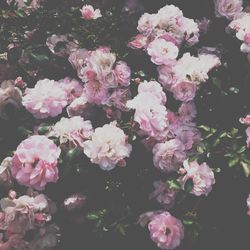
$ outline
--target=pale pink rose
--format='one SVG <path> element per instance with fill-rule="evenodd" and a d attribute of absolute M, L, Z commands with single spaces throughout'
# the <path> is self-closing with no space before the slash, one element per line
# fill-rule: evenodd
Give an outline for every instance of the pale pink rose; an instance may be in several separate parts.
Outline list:
<path fill-rule="evenodd" d="M 51 136 L 59 138 L 60 143 L 63 144 L 68 142 L 72 143 L 74 147 L 80 146 L 81 147 L 83 146 L 83 142 L 86 140 L 90 139 L 93 133 L 93 128 L 91 123 L 89 120 L 85 121 L 82 117 L 78 116 L 75 116 L 71 118 L 64 118 L 64 117 L 54 125 L 52 129 L 48 134 L 49 138 Z"/>
<path fill-rule="evenodd" d="M 154 216 L 153 218 L 148 225 L 148 228 L 150 232 L 151 239 L 156 243 L 159 248 L 167 250 L 175 249 L 176 248 L 180 245 L 181 241 L 184 237 L 184 228 L 180 220 L 179 220 L 173 216 L 168 212 L 164 212 L 162 213 Z"/>
<path fill-rule="evenodd" d="M 58 83 L 52 80 L 46 79 L 38 81 L 34 88 L 27 88 L 24 96 L 22 102 L 25 108 L 31 113 L 32 113 L 35 118 L 40 119 L 50 117 L 54 117 L 61 113 L 64 107 L 68 104 L 66 91 L 61 88 Z"/>
<path fill-rule="evenodd" d="M 102 15 L 100 11 L 100 9 L 94 9 L 92 5 L 85 5 L 81 8 L 83 9 L 80 9 L 82 16 L 81 18 L 85 20 L 89 20 L 96 19 L 100 17 L 102 17 Z"/>
<path fill-rule="evenodd" d="M 70 212 L 73 212 L 81 209 L 86 205 L 87 201 L 87 196 L 79 193 L 75 194 L 74 194 L 66 198 L 63 203 L 64 209 Z"/>
<path fill-rule="evenodd" d="M 243 2 L 242 0 L 214 0 L 215 8 L 215 15 L 218 17 L 225 17 L 228 19 L 232 19 L 238 14 L 242 11 L 243 7 L 242 8 Z"/>
<path fill-rule="evenodd" d="M 250 147 L 250 128 L 249 126 L 246 130 L 247 139 L 246 144 L 247 142 L 247 147 Z"/>
<path fill-rule="evenodd" d="M 138 31 L 146 35 L 149 35 L 153 30 L 157 24 L 157 23 L 156 15 L 155 14 L 144 13 L 140 18 L 138 22 L 138 26 L 137 27 Z"/>
<path fill-rule="evenodd" d="M 88 50 L 84 49 L 79 49 L 71 53 L 68 59 L 71 64 L 77 72 L 79 74 L 81 69 L 82 69 L 83 66 L 85 61 L 89 54 Z"/>
<path fill-rule="evenodd" d="M 158 67 L 157 66 L 158 74 L 158 79 L 159 81 L 165 89 L 170 90 L 172 85 L 175 83 L 176 83 L 177 79 L 174 73 L 173 68 L 176 63 L 174 60 L 173 63 L 169 65 L 162 65 Z"/>
<path fill-rule="evenodd" d="M 94 80 L 91 81 L 88 81 L 84 86 L 84 91 L 88 102 L 91 103 L 99 104 L 103 104 L 107 101 L 108 97 L 108 92 L 106 87 L 98 81 Z"/>
<path fill-rule="evenodd" d="M 78 116 L 84 115 L 89 105 L 88 106 L 88 101 L 86 96 L 84 92 L 81 96 L 73 100 L 67 108 L 67 113 L 69 117 Z"/>
<path fill-rule="evenodd" d="M 178 115 L 179 114 L 181 119 L 183 122 L 187 122 L 191 121 L 196 117 L 197 113 L 197 111 L 194 103 L 193 102 L 190 102 L 186 103 L 182 103 L 182 104 L 179 109 L 178 111 Z"/>
<path fill-rule="evenodd" d="M 250 194 L 249 194 L 246 202 L 247 204 L 248 212 L 247 213 L 250 217 Z"/>
<path fill-rule="evenodd" d="M 149 199 L 153 199 L 154 198 L 167 209 L 171 209 L 174 206 L 176 197 L 178 191 L 175 189 L 173 189 L 169 188 L 168 184 L 161 181 L 156 181 L 153 183 L 155 190 L 150 194 Z"/>
<path fill-rule="evenodd" d="M 62 89 L 67 93 L 67 102 L 70 103 L 76 98 L 80 97 L 83 93 L 83 87 L 82 83 L 81 83 L 75 79 L 72 79 L 68 77 L 65 78 L 58 81 L 58 86 Z"/>
<path fill-rule="evenodd" d="M 130 82 L 131 70 L 127 64 L 127 63 L 123 61 L 118 61 L 116 65 L 114 71 L 114 72 L 117 82 L 121 84 L 121 85 L 126 87 L 129 86 Z"/>
<path fill-rule="evenodd" d="M 247 117 L 241 118 L 240 119 L 239 121 L 243 124 L 248 125 L 250 125 L 250 115 L 245 116 Z"/>
<path fill-rule="evenodd" d="M 167 115 L 167 111 L 165 106 L 159 103 L 162 100 L 159 100 L 152 94 L 148 92 L 142 92 L 137 95 L 133 100 L 129 100 L 126 105 L 127 107 L 131 109 L 135 109 L 134 120 L 135 121 L 139 124 L 141 130 L 148 135 L 154 137 L 162 133 L 166 128 L 168 124 Z"/>
<path fill-rule="evenodd" d="M 171 92 L 173 92 L 174 98 L 183 102 L 187 102 L 193 100 L 195 96 L 197 88 L 195 84 L 191 82 L 181 82 L 174 84 L 171 88 Z"/>
<path fill-rule="evenodd" d="M 172 139 L 163 143 L 157 143 L 154 147 L 152 151 L 153 153 L 153 160 L 155 167 L 162 171 L 167 173 L 177 171 L 182 163 L 186 160 L 187 157 L 185 151 L 185 147 L 181 141 L 177 139 Z"/>
<path fill-rule="evenodd" d="M 134 37 L 133 38 L 128 44 L 129 47 L 133 49 L 140 49 L 145 48 L 148 43 L 148 37 L 147 37 L 142 34 L 139 34 Z"/>
<path fill-rule="evenodd" d="M 110 170 L 116 167 L 119 162 L 130 155 L 132 147 L 127 141 L 127 137 L 123 131 L 123 130 L 117 127 L 115 122 L 108 124 L 106 124 L 102 127 L 96 128 L 92 136 L 91 140 L 86 141 L 83 143 L 84 153 L 90 158 L 91 162 L 99 165 L 101 169 L 106 170 Z"/>
<path fill-rule="evenodd" d="M 180 178 L 180 181 L 184 187 L 186 182 L 191 179 L 193 183 L 193 188 L 191 192 L 193 194 L 197 196 L 203 195 L 207 195 L 206 196 L 210 193 L 212 189 L 212 185 L 216 184 L 215 183 L 215 179 L 214 174 L 212 170 L 206 163 L 202 163 L 200 166 L 197 161 L 190 162 L 189 163 L 187 159 L 183 164 L 186 174 Z"/>
<path fill-rule="evenodd" d="M 61 151 L 54 143 L 45 136 L 34 135 L 21 142 L 14 154 L 12 161 L 11 171 L 13 176 L 19 184 L 27 186 L 32 187 L 38 190 L 43 190 L 48 182 L 56 182 L 58 179 L 58 171 L 57 164 Z"/>
<path fill-rule="evenodd" d="M 167 42 L 165 39 L 159 38 L 160 39 L 156 39 L 149 44 L 147 50 L 148 53 L 151 57 L 151 61 L 157 65 L 167 64 L 171 64 L 172 62 L 178 55 L 179 50 L 178 47 L 171 42 Z"/>
<path fill-rule="evenodd" d="M 163 90 L 163 89 L 159 83 L 155 81 L 151 81 L 149 82 L 145 81 L 141 83 L 140 82 L 138 89 L 138 93 L 149 93 L 153 95 L 158 100 L 160 104 L 165 105 L 167 100 L 166 95 Z"/>
<path fill-rule="evenodd" d="M 66 57 L 70 55 L 72 53 L 78 50 L 80 45 L 79 44 L 79 43 L 73 36 L 68 34 L 66 35 L 58 35 L 54 34 L 46 39 L 46 44 L 52 53 L 56 55 Z"/>

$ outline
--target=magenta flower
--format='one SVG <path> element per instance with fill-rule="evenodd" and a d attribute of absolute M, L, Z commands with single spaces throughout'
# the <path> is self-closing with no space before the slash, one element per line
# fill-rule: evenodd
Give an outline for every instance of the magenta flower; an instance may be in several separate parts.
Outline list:
<path fill-rule="evenodd" d="M 178 170 L 180 166 L 187 157 L 185 151 L 185 147 L 182 142 L 177 139 L 173 139 L 162 143 L 157 143 L 154 147 L 152 153 L 153 151 L 153 160 L 155 167 L 162 171 L 167 173 L 171 172 L 176 171 Z"/>
<path fill-rule="evenodd" d="M 54 143 L 45 136 L 34 135 L 21 142 L 14 154 L 12 161 L 11 171 L 13 176 L 17 181 L 20 184 L 25 186 L 32 187 L 38 190 L 43 190 L 48 182 L 56 182 L 58 179 L 58 171 L 57 167 L 58 159 L 60 155 L 61 151 Z"/>
<path fill-rule="evenodd" d="M 151 239 L 156 243 L 159 248 L 169 250 L 174 249 L 180 245 L 181 241 L 184 237 L 184 228 L 180 220 L 179 220 L 173 216 L 168 212 L 164 212 L 154 216 L 148 225 L 148 228 L 150 232 Z"/>

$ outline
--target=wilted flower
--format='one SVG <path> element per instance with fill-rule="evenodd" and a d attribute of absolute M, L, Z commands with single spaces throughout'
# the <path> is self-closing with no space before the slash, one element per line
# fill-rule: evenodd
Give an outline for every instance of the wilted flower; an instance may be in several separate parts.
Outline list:
<path fill-rule="evenodd" d="M 46 44 L 52 53 L 56 55 L 66 57 L 68 56 L 79 49 L 79 42 L 71 35 L 59 35 L 53 34 L 53 35 L 47 38 Z"/>
<path fill-rule="evenodd" d="M 58 172 L 57 163 L 61 152 L 60 148 L 56 146 L 52 140 L 49 140 L 46 136 L 34 135 L 21 142 L 14 154 L 12 161 L 11 171 L 14 178 L 22 185 L 33 187 L 38 190 L 43 190 L 48 182 L 56 182 L 58 179 Z"/>
<path fill-rule="evenodd" d="M 11 114 L 11 111 L 13 114 L 13 110 L 18 109 L 20 109 L 22 104 L 21 105 L 22 99 L 22 94 L 19 88 L 15 87 L 15 85 L 13 81 L 9 80 L 7 81 L 3 81 L 0 86 L 0 117 L 3 119 L 8 119 Z"/>

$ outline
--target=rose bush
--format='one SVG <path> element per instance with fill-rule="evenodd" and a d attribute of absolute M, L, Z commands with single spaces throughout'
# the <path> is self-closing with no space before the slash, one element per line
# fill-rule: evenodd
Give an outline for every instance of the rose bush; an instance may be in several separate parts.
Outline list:
<path fill-rule="evenodd" d="M 0 4 L 0 152 L 1 159 L 0 172 L 0 249 L 42 249 L 132 249 L 185 249 L 242 250 L 249 245 L 250 215 L 249 183 L 250 169 L 250 101 L 250 0 L 167 0 L 144 1 L 140 0 L 99 0 L 95 1 L 67 0 L 2 0 Z"/>

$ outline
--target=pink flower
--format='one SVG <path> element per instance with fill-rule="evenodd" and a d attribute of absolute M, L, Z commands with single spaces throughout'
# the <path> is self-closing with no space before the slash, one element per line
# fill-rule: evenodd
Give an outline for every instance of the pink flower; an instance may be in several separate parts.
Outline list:
<path fill-rule="evenodd" d="M 247 213 L 250 217 L 250 195 L 249 193 L 246 203 L 247 201 L 247 205 L 248 211 Z"/>
<path fill-rule="evenodd" d="M 6 188 L 10 188 L 12 186 L 13 182 L 13 178 L 12 178 L 10 170 L 12 159 L 11 157 L 6 157 L 2 162 L 0 166 L 0 186 Z"/>
<path fill-rule="evenodd" d="M 249 125 L 250 125 L 250 115 L 245 116 L 247 117 L 241 118 L 240 117 L 240 121 L 242 124 Z"/>
<path fill-rule="evenodd" d="M 196 22 L 201 33 L 205 34 L 207 33 L 211 22 L 208 18 L 205 17 L 199 20 L 196 20 Z"/>
<path fill-rule="evenodd" d="M 165 105 L 167 100 L 166 95 L 163 90 L 163 89 L 159 83 L 155 81 L 151 81 L 149 82 L 145 81 L 141 83 L 140 84 L 138 88 L 138 93 L 149 93 L 153 95 L 158 100 L 160 104 Z"/>
<path fill-rule="evenodd" d="M 173 69 L 176 62 L 174 62 L 170 65 L 162 65 L 158 67 L 157 66 L 158 74 L 158 79 L 159 81 L 165 89 L 170 90 L 172 85 L 175 83 L 176 83 L 177 79 L 174 73 Z"/>
<path fill-rule="evenodd" d="M 156 39 L 149 44 L 147 50 L 148 53 L 151 57 L 151 61 L 156 64 L 159 65 L 172 63 L 170 62 L 175 59 L 178 55 L 179 50 L 178 47 L 171 42 L 166 41 L 165 39 L 159 38 L 160 39 Z"/>
<path fill-rule="evenodd" d="M 156 136 L 162 133 L 166 128 L 168 124 L 167 115 L 167 111 L 165 106 L 159 103 L 159 102 L 163 100 L 158 100 L 156 96 L 154 94 L 147 92 L 142 92 L 137 95 L 133 100 L 129 100 L 126 105 L 127 107 L 131 109 L 135 109 L 134 120 L 135 121 L 139 124 L 141 130 L 149 136 L 155 137 Z"/>
<path fill-rule="evenodd" d="M 116 78 L 116 81 L 122 85 L 123 86 L 129 86 L 130 82 L 131 71 L 129 67 L 126 62 L 120 61 L 116 64 L 114 71 L 114 74 Z"/>
<path fill-rule="evenodd" d="M 148 42 L 148 38 L 145 36 L 141 34 L 139 34 L 134 37 L 133 38 L 128 44 L 129 47 L 133 49 L 141 49 L 145 47 L 146 47 L 146 46 Z"/>
<path fill-rule="evenodd" d="M 149 35 L 153 30 L 157 24 L 156 16 L 157 15 L 153 14 L 144 13 L 140 18 L 138 22 L 138 26 L 137 27 L 138 31 L 146 35 Z"/>
<path fill-rule="evenodd" d="M 67 93 L 59 86 L 57 82 L 48 79 L 44 79 L 37 82 L 37 83 L 33 89 L 29 88 L 26 89 L 25 94 L 22 102 L 26 109 L 31 113 L 32 113 L 35 118 L 40 119 L 50 117 L 54 117 L 61 113 L 64 107 L 68 104 L 67 99 Z"/>
<path fill-rule="evenodd" d="M 187 122 L 192 121 L 196 116 L 197 115 L 197 111 L 194 103 L 192 102 L 188 102 L 186 103 L 182 103 L 182 104 L 179 109 L 178 112 L 180 116 L 182 121 Z"/>
<path fill-rule="evenodd" d="M 32 12 L 39 8 L 41 4 L 42 0 L 30 0 L 32 1 L 28 4 L 27 5 L 27 1 L 23 0 L 6 0 L 7 3 L 10 4 L 14 2 L 16 5 L 18 9 L 22 9 L 25 13 L 29 15 Z"/>
<path fill-rule="evenodd" d="M 48 136 L 58 137 L 60 141 L 61 145 L 68 142 L 72 142 L 73 146 L 78 146 L 82 147 L 85 140 L 90 139 L 93 133 L 93 130 L 91 122 L 89 120 L 85 121 L 82 117 L 78 116 L 75 116 L 71 118 L 61 118 L 61 120 L 54 125 L 52 129 L 49 133 Z"/>
<path fill-rule="evenodd" d="M 172 139 L 163 143 L 157 143 L 154 147 L 152 151 L 153 153 L 153 160 L 155 167 L 164 172 L 170 173 L 169 172 L 177 171 L 182 163 L 186 160 L 187 157 L 185 151 L 185 147 L 182 142 L 177 139 Z"/>
<path fill-rule="evenodd" d="M 184 237 L 184 228 L 181 222 L 181 221 L 174 217 L 168 212 L 164 212 L 162 213 L 154 216 L 153 218 L 148 225 L 148 228 L 150 232 L 151 239 L 156 243 L 159 248 L 169 250 L 174 249 L 179 246 L 181 241 Z"/>
<path fill-rule="evenodd" d="M 193 100 L 195 96 L 197 87 L 196 86 L 194 83 L 190 82 L 181 82 L 174 84 L 171 88 L 172 93 L 173 91 L 174 98 L 181 101 L 186 102 Z"/>
<path fill-rule="evenodd" d="M 214 0 L 215 6 L 215 13 L 217 17 L 225 17 L 228 19 L 233 19 L 236 15 L 242 11 L 243 7 L 242 8 L 243 2 L 242 0 Z"/>
<path fill-rule="evenodd" d="M 156 198 L 157 201 L 161 204 L 167 209 L 169 209 L 173 207 L 175 203 L 175 199 L 178 191 L 175 189 L 170 189 L 167 183 L 165 183 L 161 181 L 155 181 L 153 185 L 154 185 L 155 190 L 150 194 L 149 198 L 151 199 Z"/>
<path fill-rule="evenodd" d="M 12 165 L 11 170 L 13 177 L 17 180 L 19 184 L 32 187 L 38 190 L 43 190 L 48 182 L 56 182 L 58 179 L 58 175 L 57 162 L 60 155 L 61 151 L 54 143 L 45 136 L 34 135 L 21 142 L 22 143 L 18 146 L 12 159 Z"/>
<path fill-rule="evenodd" d="M 84 91 L 87 99 L 89 103 L 102 104 L 104 104 L 108 98 L 108 92 L 106 87 L 98 81 L 94 80 L 92 80 L 85 83 L 84 87 Z"/>
<path fill-rule="evenodd" d="M 71 79 L 68 77 L 65 78 L 58 81 L 58 86 L 62 89 L 67 93 L 67 99 L 68 103 L 70 103 L 76 98 L 80 97 L 82 95 L 83 91 L 83 85 L 78 81 L 74 79 Z"/>
<path fill-rule="evenodd" d="M 77 72 L 79 74 L 89 53 L 88 50 L 84 49 L 79 49 L 71 53 L 68 59 L 71 64 Z"/>
<path fill-rule="evenodd" d="M 91 162 L 99 165 L 101 169 L 106 170 L 110 170 L 114 168 L 119 162 L 130 155 L 132 147 L 127 141 L 127 137 L 123 131 L 123 130 L 117 127 L 115 122 L 109 124 L 105 124 L 103 127 L 96 128 L 91 139 L 83 143 L 84 153 L 90 158 Z"/>
<path fill-rule="evenodd" d="M 246 144 L 247 142 L 247 147 L 250 147 L 250 128 L 249 126 L 246 130 L 247 139 Z"/>
<path fill-rule="evenodd" d="M 75 194 L 74 194 L 66 198 L 63 203 L 65 210 L 72 212 L 76 211 L 77 210 L 81 209 L 86 205 L 87 201 L 87 196 L 82 194 L 77 194 L 79 193 Z"/>
<path fill-rule="evenodd" d="M 101 9 L 98 9 L 94 10 L 93 6 L 89 5 L 85 5 L 81 8 L 83 9 L 80 9 L 82 16 L 83 19 L 88 20 L 96 19 L 100 17 L 102 17 L 100 10 Z"/>
<path fill-rule="evenodd" d="M 215 180 L 213 171 L 211 169 L 206 163 L 202 163 L 200 166 L 197 162 L 198 161 L 189 162 L 186 160 L 183 164 L 185 171 L 186 169 L 186 173 L 182 178 L 181 176 L 180 181 L 184 187 L 186 182 L 190 179 L 192 180 L 193 184 L 193 188 L 191 192 L 193 194 L 197 196 L 203 195 L 207 195 L 206 196 L 210 193 L 212 189 L 212 185 L 215 184 Z"/>

